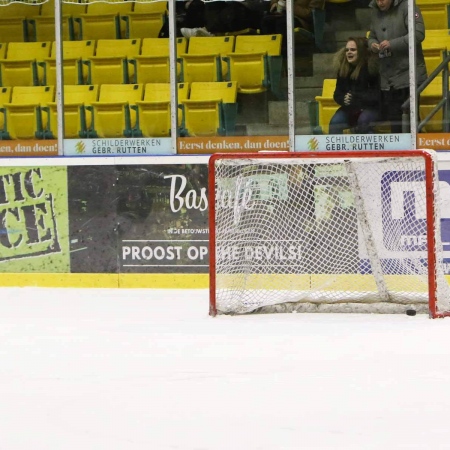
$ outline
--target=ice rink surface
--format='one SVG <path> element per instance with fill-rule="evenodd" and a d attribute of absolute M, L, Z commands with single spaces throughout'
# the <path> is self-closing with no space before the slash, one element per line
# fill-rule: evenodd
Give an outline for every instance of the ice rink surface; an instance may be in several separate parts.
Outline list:
<path fill-rule="evenodd" d="M 207 291 L 117 290 L 1 288 L 0 308 L 0 450 L 264 450 L 343 449 L 347 450 L 446 449 L 450 448 L 450 319 L 431 320 L 425 315 L 278 314 L 209 318 Z"/>

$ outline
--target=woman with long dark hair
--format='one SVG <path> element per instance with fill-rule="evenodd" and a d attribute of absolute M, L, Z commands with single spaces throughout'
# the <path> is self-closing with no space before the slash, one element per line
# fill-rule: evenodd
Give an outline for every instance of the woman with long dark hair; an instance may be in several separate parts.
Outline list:
<path fill-rule="evenodd" d="M 372 56 L 368 49 L 366 38 L 359 37 L 355 38 L 349 37 L 344 48 L 337 52 L 334 59 L 334 63 L 337 70 L 337 79 L 334 99 L 340 106 L 330 121 L 329 134 L 342 134 L 345 129 L 351 129 L 355 132 L 364 134 L 373 132 L 373 127 L 379 117 L 380 87 L 379 83 L 378 60 Z"/>

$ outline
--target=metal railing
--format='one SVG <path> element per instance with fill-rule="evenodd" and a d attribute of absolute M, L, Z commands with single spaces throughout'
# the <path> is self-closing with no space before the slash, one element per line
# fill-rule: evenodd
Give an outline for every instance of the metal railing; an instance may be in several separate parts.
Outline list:
<path fill-rule="evenodd" d="M 417 95 L 420 100 L 420 95 L 430 84 L 434 79 L 442 73 L 442 98 L 422 120 L 418 124 L 417 128 L 418 132 L 422 131 L 427 123 L 429 123 L 438 111 L 442 108 L 442 132 L 450 132 L 450 103 L 449 80 L 449 70 L 450 54 L 447 50 L 443 50 L 443 60 L 421 85 L 417 89 Z M 409 99 L 402 105 L 403 113 L 403 131 L 408 130 L 409 132 L 409 117 L 410 101 Z"/>

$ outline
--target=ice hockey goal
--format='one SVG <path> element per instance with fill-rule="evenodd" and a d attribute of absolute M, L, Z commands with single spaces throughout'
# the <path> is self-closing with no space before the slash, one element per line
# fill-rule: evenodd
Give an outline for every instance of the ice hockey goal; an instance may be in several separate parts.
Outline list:
<path fill-rule="evenodd" d="M 443 251 L 440 234 L 439 187 L 435 152 L 422 150 L 408 151 L 228 154 L 214 154 L 209 161 L 210 193 L 210 314 L 236 314 L 256 312 L 362 312 L 397 313 L 412 309 L 418 312 L 427 312 L 432 318 L 450 315 L 450 289 L 444 274 Z"/>

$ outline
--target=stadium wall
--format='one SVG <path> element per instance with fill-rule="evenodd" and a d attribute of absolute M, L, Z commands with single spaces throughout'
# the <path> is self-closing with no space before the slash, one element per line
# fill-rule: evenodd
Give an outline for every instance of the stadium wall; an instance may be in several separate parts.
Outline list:
<path fill-rule="evenodd" d="M 0 286 L 90 287 L 163 288 L 206 288 L 208 284 L 209 250 L 208 214 L 207 155 L 156 157 L 38 158 L 4 158 L 0 170 Z M 450 274 L 450 152 L 439 152 L 442 209 L 442 236 L 448 274 Z"/>

